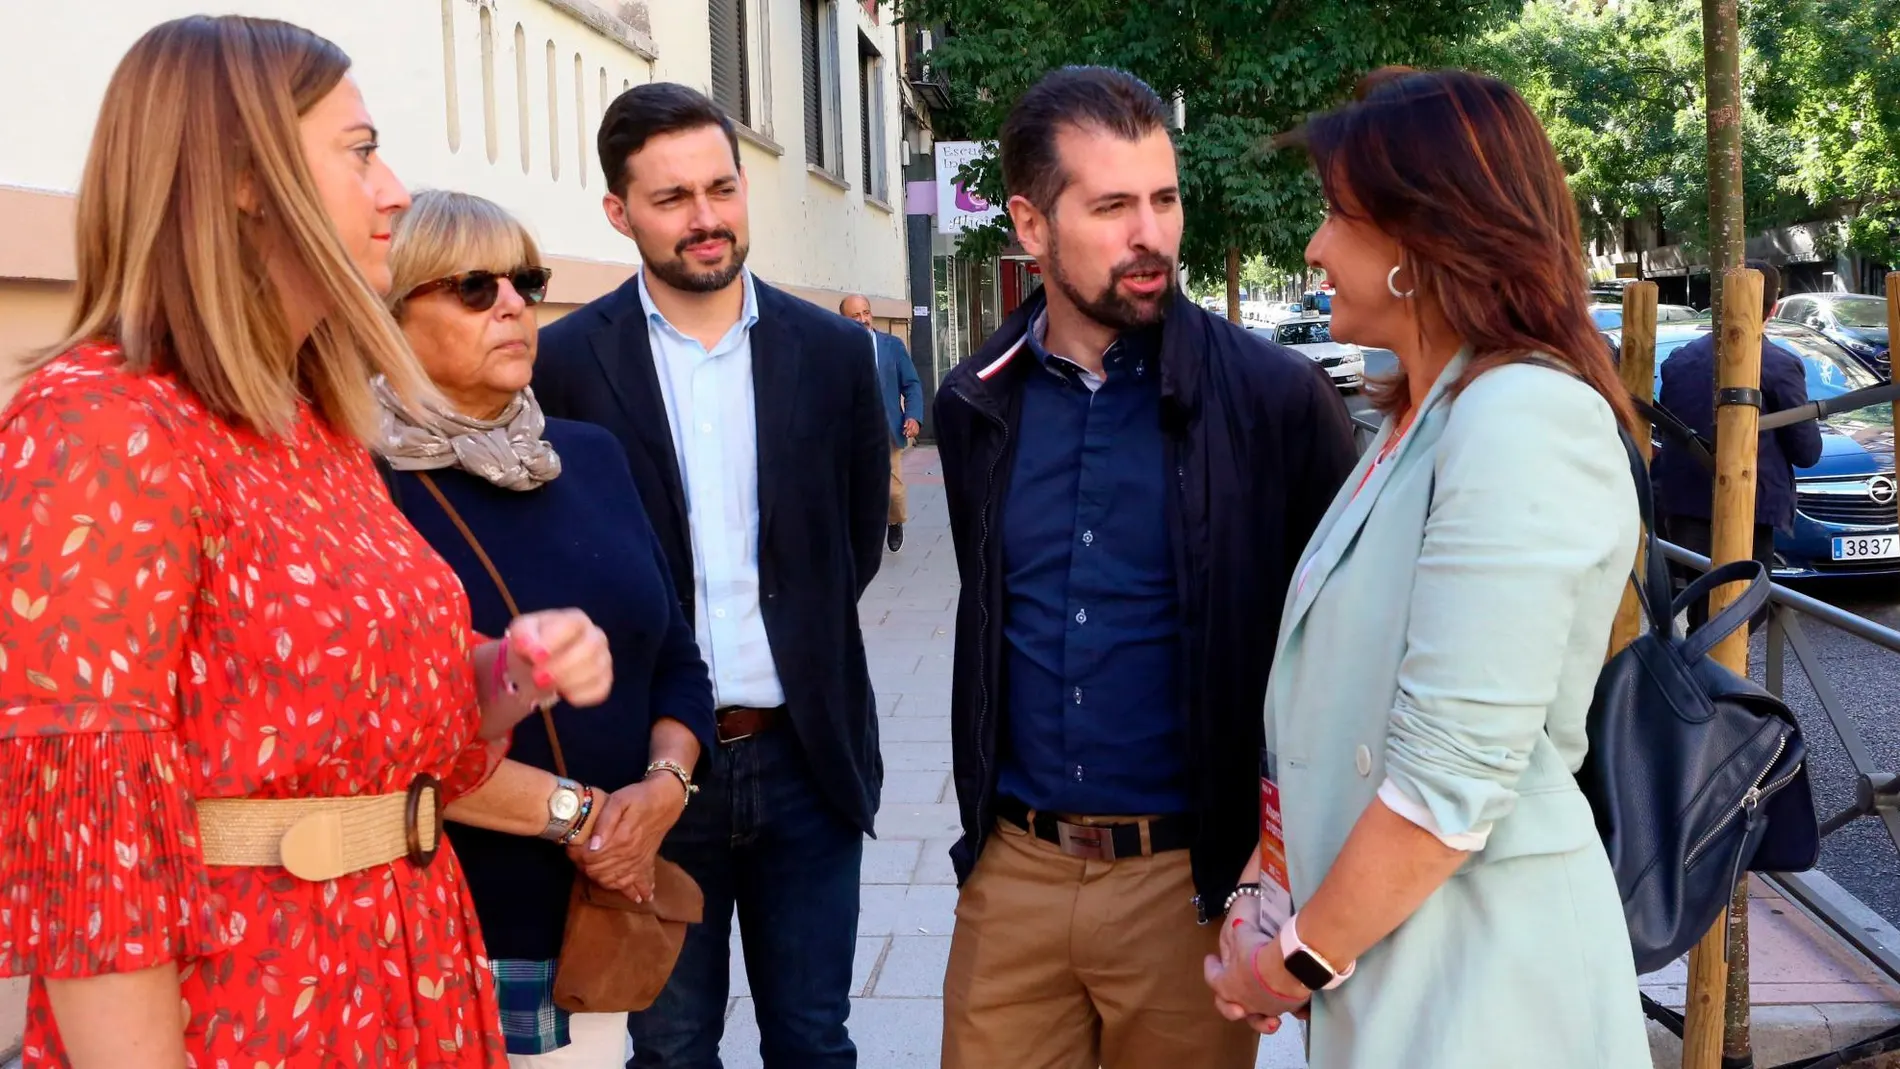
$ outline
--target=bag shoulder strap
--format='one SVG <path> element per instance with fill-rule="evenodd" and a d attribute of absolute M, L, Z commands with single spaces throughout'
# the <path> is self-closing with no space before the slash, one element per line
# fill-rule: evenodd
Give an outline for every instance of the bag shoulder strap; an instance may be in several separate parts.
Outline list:
<path fill-rule="evenodd" d="M 1716 469 L 1712 443 L 1670 410 L 1662 406 L 1632 394 L 1631 401 L 1634 407 L 1658 430 L 1686 449 L 1704 469 L 1711 473 Z"/>
<path fill-rule="evenodd" d="M 430 475 L 423 471 L 417 471 L 418 479 L 433 497 L 473 551 L 499 592 L 511 619 L 522 616 L 519 608 L 501 574 L 472 531 Z M 564 778 L 568 777 L 565 760 L 551 713 L 544 704 L 539 710 L 550 744 L 557 774 Z"/>

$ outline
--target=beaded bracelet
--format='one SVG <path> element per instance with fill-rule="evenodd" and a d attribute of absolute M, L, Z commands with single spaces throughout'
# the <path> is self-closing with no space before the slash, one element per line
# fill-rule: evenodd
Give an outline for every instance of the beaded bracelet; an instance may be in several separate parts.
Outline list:
<path fill-rule="evenodd" d="M 1233 908 L 1240 898 L 1250 896 L 1258 899 L 1263 897 L 1263 892 L 1257 883 L 1242 883 L 1229 894 L 1223 905 L 1223 915 L 1231 914 Z"/>
<path fill-rule="evenodd" d="M 561 846 L 571 845 L 580 834 L 587 822 L 595 803 L 595 788 L 586 785 L 583 789 L 583 797 L 581 807 L 570 830 L 558 841 Z"/>

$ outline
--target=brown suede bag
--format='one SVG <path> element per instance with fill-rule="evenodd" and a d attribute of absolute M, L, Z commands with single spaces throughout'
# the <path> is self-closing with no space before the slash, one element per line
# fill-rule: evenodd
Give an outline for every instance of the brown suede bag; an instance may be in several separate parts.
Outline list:
<path fill-rule="evenodd" d="M 602 886 L 577 873 L 569 906 L 561 954 L 555 978 L 554 999 L 559 1008 L 580 1014 L 646 1010 L 658 998 L 677 962 L 688 925 L 702 922 L 703 894 L 691 877 L 676 864 L 660 858 L 656 862 L 655 897 L 638 905 L 622 894 Z"/>
<path fill-rule="evenodd" d="M 674 863 L 659 857 L 655 863 L 655 895 L 646 903 L 637 903 L 623 894 L 599 885 L 577 869 L 568 907 L 562 947 L 555 975 L 554 1002 L 561 1009 L 576 1013 L 612 1013 L 645 1010 L 659 997 L 678 960 L 688 925 L 703 921 L 704 896 L 692 877 Z M 504 580 L 470 529 L 426 472 L 416 474 L 473 550 L 497 588 L 512 618 L 522 615 Z M 558 775 L 567 778 L 566 763 L 550 711 L 544 707 L 540 710 Z"/>

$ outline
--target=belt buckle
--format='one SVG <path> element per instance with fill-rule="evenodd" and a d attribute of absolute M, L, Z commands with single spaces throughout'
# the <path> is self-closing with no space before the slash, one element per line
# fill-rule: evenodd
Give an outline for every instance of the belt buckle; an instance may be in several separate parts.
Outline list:
<path fill-rule="evenodd" d="M 746 711 L 747 707 L 732 706 L 722 711 L 715 711 L 715 735 L 718 742 L 723 745 L 729 745 L 752 737 L 758 733 L 754 731 L 740 735 L 728 736 L 719 729 L 722 719 L 721 712 L 735 714 Z"/>
<path fill-rule="evenodd" d="M 1057 820 L 1058 844 L 1065 854 L 1082 859 L 1116 861 L 1113 831 L 1111 827 L 1081 825 Z"/>
<path fill-rule="evenodd" d="M 407 859 L 418 868 L 429 868 L 443 841 L 443 810 L 440 781 L 433 775 L 424 773 L 418 775 L 408 788 L 405 804 L 405 830 L 408 848 Z M 434 795 L 434 838 L 431 846 L 424 851 L 421 844 L 421 798 L 425 789 Z"/>

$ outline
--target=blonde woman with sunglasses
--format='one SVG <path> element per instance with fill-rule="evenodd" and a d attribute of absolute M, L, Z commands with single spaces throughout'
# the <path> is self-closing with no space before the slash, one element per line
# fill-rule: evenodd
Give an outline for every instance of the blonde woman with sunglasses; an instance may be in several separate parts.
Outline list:
<path fill-rule="evenodd" d="M 596 710 L 559 708 L 517 726 L 508 760 L 484 789 L 451 812 L 451 835 L 463 864 L 499 985 L 504 1037 L 514 1069 L 622 1069 L 628 1044 L 627 1013 L 567 1013 L 553 1004 L 553 985 L 576 868 L 641 902 L 655 895 L 659 844 L 699 789 L 694 781 L 701 753 L 713 747 L 713 698 L 709 677 L 621 448 L 609 431 L 583 423 L 544 418 L 529 385 L 537 353 L 536 307 L 544 300 L 551 275 L 526 228 L 493 202 L 465 194 L 430 190 L 397 217 L 393 231 L 391 308 L 441 399 L 410 409 L 384 384 L 380 443 L 400 508 L 462 578 L 477 629 L 500 628 L 518 607 L 577 605 L 606 631 L 618 674 L 612 695 Z M 583 813 L 572 836 L 564 814 Z"/>
<path fill-rule="evenodd" d="M 159 25 L 131 47 L 108 85 L 77 202 L 78 303 L 67 341 L 6 375 L 20 386 L 0 411 L 0 788 L 0 975 L 32 977 L 25 1066 L 85 1069 L 176 1069 L 188 1065 L 492 1068 L 504 1064 L 495 991 L 460 864 L 440 839 L 440 812 L 489 780 L 516 722 L 550 701 L 598 705 L 613 682 L 606 638 L 582 612 L 554 609 L 503 622 L 499 641 L 475 632 L 458 578 L 387 500 L 365 444 L 381 432 L 373 373 L 407 406 L 424 407 L 435 394 L 378 299 L 389 286 L 390 221 L 409 196 L 377 155 L 377 133 L 340 49 L 304 29 L 267 19 L 193 17 Z"/>

